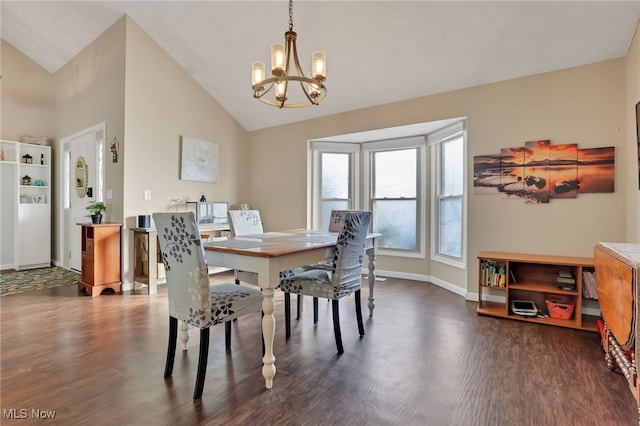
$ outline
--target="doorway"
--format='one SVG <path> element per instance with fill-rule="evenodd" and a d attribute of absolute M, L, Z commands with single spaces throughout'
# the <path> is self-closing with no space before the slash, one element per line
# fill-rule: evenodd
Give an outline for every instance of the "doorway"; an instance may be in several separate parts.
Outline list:
<path fill-rule="evenodd" d="M 77 271 L 81 271 L 81 227 L 76 224 L 90 222 L 89 213 L 85 208 L 90 204 L 97 201 L 104 201 L 105 161 L 105 122 L 61 139 L 61 163 L 62 176 L 60 211 L 60 240 L 63 265 Z"/>

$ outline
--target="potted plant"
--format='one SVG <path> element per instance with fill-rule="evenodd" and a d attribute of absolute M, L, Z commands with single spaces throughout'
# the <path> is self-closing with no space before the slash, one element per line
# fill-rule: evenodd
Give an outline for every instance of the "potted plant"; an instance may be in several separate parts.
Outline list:
<path fill-rule="evenodd" d="M 95 202 L 86 207 L 86 208 L 91 214 L 92 223 L 96 224 L 100 224 L 102 220 L 102 216 L 104 211 L 106 210 L 106 205 L 102 202 Z"/>

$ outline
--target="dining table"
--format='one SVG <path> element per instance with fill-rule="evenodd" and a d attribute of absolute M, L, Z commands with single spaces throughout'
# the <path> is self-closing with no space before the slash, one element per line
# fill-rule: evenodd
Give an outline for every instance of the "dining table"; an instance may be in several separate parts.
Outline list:
<path fill-rule="evenodd" d="M 238 236 L 216 237 L 203 240 L 207 264 L 238 270 L 254 272 L 258 275 L 258 282 L 263 294 L 262 312 L 262 330 L 264 341 L 264 351 L 262 372 L 267 389 L 271 389 L 276 371 L 273 343 L 275 332 L 275 293 L 279 284 L 279 272 L 312 264 L 332 257 L 336 246 L 338 234 L 325 231 L 302 229 L 293 229 L 284 231 Z M 373 315 L 375 304 L 374 292 L 375 274 L 376 242 L 382 235 L 378 233 L 367 233 L 365 248 L 368 260 L 368 277 L 369 293 L 368 300 L 369 316 Z"/>

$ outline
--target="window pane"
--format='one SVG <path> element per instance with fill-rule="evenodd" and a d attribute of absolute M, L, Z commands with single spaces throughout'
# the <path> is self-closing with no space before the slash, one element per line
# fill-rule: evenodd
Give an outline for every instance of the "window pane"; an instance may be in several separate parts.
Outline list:
<path fill-rule="evenodd" d="M 382 234 L 379 247 L 414 250 L 416 247 L 416 200 L 375 200 L 373 205 L 374 231 Z"/>
<path fill-rule="evenodd" d="M 322 164 L 322 199 L 333 198 L 338 198 L 347 199 L 349 196 L 349 154 L 323 153 L 321 158 Z"/>
<path fill-rule="evenodd" d="M 458 257 L 462 256 L 462 198 L 440 199 L 440 210 L 439 214 L 440 224 L 439 247 L 439 252 L 442 254 Z"/>
<path fill-rule="evenodd" d="M 349 210 L 349 202 L 345 200 L 346 201 L 322 201 L 322 207 L 321 230 L 327 230 L 329 227 L 329 222 L 332 209 L 333 210 Z"/>
<path fill-rule="evenodd" d="M 412 198 L 416 198 L 416 167 L 417 149 L 405 149 L 407 150 L 386 151 L 374 152 L 374 198 L 398 198 L 403 197 Z"/>
<path fill-rule="evenodd" d="M 442 182 L 442 195 L 457 195 L 462 194 L 463 190 L 463 137 L 459 137 L 442 144 L 442 167 L 443 171 Z"/>

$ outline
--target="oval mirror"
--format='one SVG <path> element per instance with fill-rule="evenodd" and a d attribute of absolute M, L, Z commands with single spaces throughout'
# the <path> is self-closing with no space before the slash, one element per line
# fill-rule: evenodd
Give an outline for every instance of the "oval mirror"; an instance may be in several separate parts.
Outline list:
<path fill-rule="evenodd" d="M 87 192 L 88 172 L 86 160 L 81 156 L 76 160 L 75 173 L 75 187 L 76 193 L 79 198 L 84 198 Z"/>

